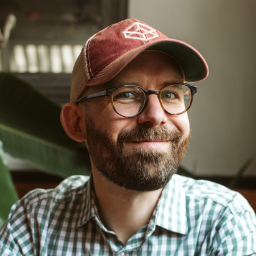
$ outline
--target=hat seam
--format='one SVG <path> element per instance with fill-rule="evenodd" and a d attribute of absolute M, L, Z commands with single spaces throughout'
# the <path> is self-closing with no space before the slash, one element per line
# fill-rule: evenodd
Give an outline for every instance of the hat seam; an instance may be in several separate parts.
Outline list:
<path fill-rule="evenodd" d="M 86 51 L 86 57 L 88 65 L 87 64 L 88 68 L 88 72 L 90 76 L 90 78 L 93 76 L 90 65 L 89 49 L 90 44 L 93 38 L 96 34 L 95 33 L 92 37 L 91 36 L 87 42 Z"/>
<path fill-rule="evenodd" d="M 83 85 L 79 86 L 82 88 L 80 89 L 78 94 L 77 95 L 79 96 L 75 97 L 74 103 L 84 91 L 86 87 L 87 82 L 90 80 L 92 76 L 89 69 L 90 69 L 90 61 L 88 61 L 89 59 L 87 53 L 87 51 L 89 55 L 89 49 L 87 49 L 88 45 L 91 42 L 92 38 L 97 34 L 95 34 L 89 38 L 82 50 L 83 51 L 84 51 L 83 57 L 84 61 L 84 72 L 87 72 L 89 76 L 89 79 L 84 78 L 81 84 Z"/>

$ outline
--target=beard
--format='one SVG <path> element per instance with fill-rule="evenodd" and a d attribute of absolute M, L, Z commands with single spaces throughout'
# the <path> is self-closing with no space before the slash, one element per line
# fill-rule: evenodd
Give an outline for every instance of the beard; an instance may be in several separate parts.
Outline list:
<path fill-rule="evenodd" d="M 99 172 L 109 180 L 117 185 L 133 191 L 153 191 L 164 187 L 176 171 L 189 142 L 190 135 L 181 141 L 181 131 L 176 131 L 170 132 L 166 127 L 152 128 L 142 125 L 132 130 L 123 130 L 119 133 L 116 144 L 111 138 L 111 135 L 107 132 L 103 132 L 95 127 L 91 118 L 87 118 L 86 125 L 87 141 L 89 154 L 93 163 Z M 137 147 L 129 147 L 129 150 L 125 150 L 125 143 L 145 141 L 151 141 L 157 140 L 160 141 L 166 141 L 170 144 L 167 151 Z"/>

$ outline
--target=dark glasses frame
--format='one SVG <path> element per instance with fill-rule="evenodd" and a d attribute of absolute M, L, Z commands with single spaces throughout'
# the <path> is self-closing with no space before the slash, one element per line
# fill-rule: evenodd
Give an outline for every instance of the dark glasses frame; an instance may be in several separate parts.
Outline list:
<path fill-rule="evenodd" d="M 191 107 L 193 99 L 194 94 L 197 93 L 197 87 L 193 85 L 186 83 L 180 83 L 176 84 L 169 84 L 163 87 L 159 90 L 147 90 L 139 86 L 135 85 L 122 85 L 113 87 L 102 91 L 85 96 L 80 98 L 75 101 L 75 104 L 77 104 L 83 100 L 105 96 L 109 96 L 111 99 L 111 103 L 113 108 L 115 112 L 121 116 L 126 117 L 133 117 L 137 116 L 143 112 L 146 107 L 148 100 L 148 96 L 152 94 L 156 94 L 158 97 L 161 106 L 163 110 L 167 113 L 171 115 L 180 115 L 186 112 Z M 137 87 L 144 91 L 145 97 L 145 99 L 143 105 L 141 109 L 136 115 L 130 116 L 125 116 L 121 114 L 115 109 L 113 99 L 113 95 L 114 91 L 122 87 Z M 173 85 L 183 85 L 189 88 L 189 89 L 191 93 L 191 97 L 190 102 L 187 108 L 183 111 L 179 113 L 171 113 L 166 110 L 163 105 L 160 96 L 163 89 L 168 86 L 172 86 Z"/>

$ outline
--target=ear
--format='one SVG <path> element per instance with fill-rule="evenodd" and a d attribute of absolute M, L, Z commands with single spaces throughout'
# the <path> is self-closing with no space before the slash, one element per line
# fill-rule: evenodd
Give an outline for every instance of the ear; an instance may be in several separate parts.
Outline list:
<path fill-rule="evenodd" d="M 82 142 L 86 140 L 86 135 L 84 127 L 82 120 L 83 120 L 83 112 L 81 108 L 77 105 L 72 103 L 68 103 L 63 106 L 63 107 L 61 111 L 60 120 L 63 127 L 68 136 L 72 139 L 78 142 Z"/>

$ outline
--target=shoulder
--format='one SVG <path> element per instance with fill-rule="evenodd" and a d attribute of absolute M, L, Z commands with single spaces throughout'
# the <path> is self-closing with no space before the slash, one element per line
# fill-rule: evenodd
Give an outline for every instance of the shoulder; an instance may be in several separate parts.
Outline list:
<path fill-rule="evenodd" d="M 75 175 L 77 176 L 72 176 L 68 178 L 63 181 L 52 191 L 55 202 L 60 202 L 68 200 L 75 194 L 79 194 L 83 193 L 86 188 L 88 184 L 89 177 L 87 176 Z"/>
<path fill-rule="evenodd" d="M 73 176 L 66 179 L 57 186 L 56 188 L 47 190 L 41 189 L 37 189 L 29 193 L 12 206 L 8 218 L 0 230 L 0 256 L 2 251 L 7 252 L 12 251 L 17 253 L 13 255 L 24 255 L 22 254 L 18 254 L 19 251 L 28 250 L 34 251 L 34 248 L 40 245 L 33 246 L 33 242 L 47 243 L 47 235 L 41 242 L 41 234 L 48 234 L 48 229 L 52 230 L 56 229 L 60 229 L 63 224 L 63 220 L 65 219 L 67 223 L 75 223 L 79 215 L 79 214 L 70 215 L 71 212 L 78 211 L 83 202 L 89 194 L 90 187 L 88 182 L 89 177 L 83 176 Z M 19 246 L 26 244 L 24 248 Z"/>
<path fill-rule="evenodd" d="M 19 216 L 22 212 L 27 213 L 23 216 L 31 217 L 29 216 L 34 216 L 39 214 L 43 211 L 47 210 L 48 212 L 57 205 L 64 204 L 71 201 L 75 194 L 76 195 L 83 194 L 86 189 L 88 182 L 89 177 L 85 176 L 71 176 L 60 183 L 56 188 L 52 189 L 36 189 L 30 192 L 21 199 L 15 204 L 12 207 L 9 215 L 9 219 L 15 220 L 15 218 Z"/>
<path fill-rule="evenodd" d="M 188 219 L 190 220 L 190 225 L 192 226 L 196 223 L 203 227 L 200 231 L 200 237 L 207 238 L 203 241 L 209 242 L 207 255 L 232 255 L 251 255 L 256 249 L 256 217 L 253 210 L 245 198 L 237 192 L 231 190 L 223 186 L 210 181 L 200 180 L 196 180 L 189 178 L 175 175 L 175 181 L 180 184 L 185 195 Z M 243 252 L 243 254 L 238 253 Z"/>
<path fill-rule="evenodd" d="M 253 210 L 245 198 L 239 193 L 219 184 L 205 180 L 197 180 L 179 175 L 175 175 L 175 178 L 180 184 L 183 188 L 185 192 L 186 197 L 191 200 L 198 202 L 202 201 L 204 202 L 209 201 L 214 204 L 221 206 L 221 208 L 229 208 L 231 212 L 236 213 L 242 211 L 248 211 L 254 214 Z"/>

